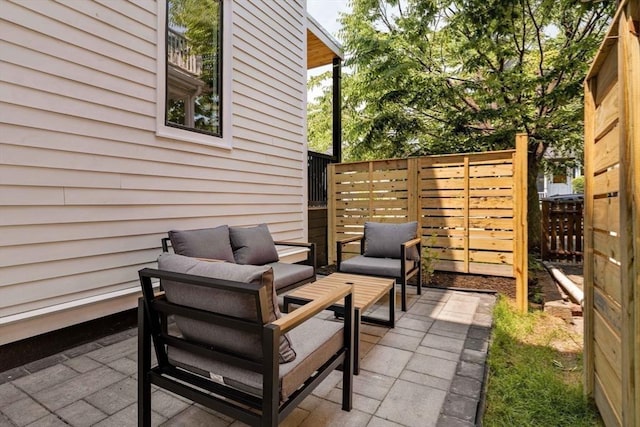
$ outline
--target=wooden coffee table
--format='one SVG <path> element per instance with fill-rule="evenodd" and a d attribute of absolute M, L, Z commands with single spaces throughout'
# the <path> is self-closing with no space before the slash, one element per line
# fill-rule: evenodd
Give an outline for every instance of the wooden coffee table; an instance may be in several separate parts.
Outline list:
<path fill-rule="evenodd" d="M 346 284 L 353 286 L 354 315 L 354 363 L 354 373 L 359 374 L 359 355 L 360 325 L 361 321 L 391 327 L 395 327 L 395 279 L 340 273 L 333 273 L 328 276 L 294 290 L 284 296 L 283 311 L 288 313 L 290 304 L 303 305 L 331 291 L 336 287 Z M 383 319 L 361 314 L 382 298 L 385 294 L 389 294 L 389 319 Z M 338 303 L 327 308 L 338 315 L 343 314 L 344 307 Z"/>

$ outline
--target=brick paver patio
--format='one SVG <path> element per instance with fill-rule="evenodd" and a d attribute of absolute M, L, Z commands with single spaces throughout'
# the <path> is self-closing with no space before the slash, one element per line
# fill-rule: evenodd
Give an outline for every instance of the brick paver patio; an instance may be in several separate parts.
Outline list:
<path fill-rule="evenodd" d="M 363 324 L 361 350 L 362 360 L 360 376 L 354 377 L 353 411 L 341 411 L 341 373 L 334 372 L 283 421 L 282 425 L 312 427 L 324 426 L 377 427 L 410 426 L 474 426 L 482 398 L 485 364 L 492 324 L 491 312 L 496 298 L 491 294 L 427 288 L 420 297 L 410 293 L 407 312 L 396 311 L 396 327 L 392 329 Z M 135 426 L 137 421 L 136 391 L 137 377 L 137 330 L 133 328 L 14 369 L 0 373 L 0 426 Z M 156 388 L 152 400 L 154 425 L 223 426 L 237 427 L 244 424 Z M 383 317 L 385 307 L 377 307 Z"/>

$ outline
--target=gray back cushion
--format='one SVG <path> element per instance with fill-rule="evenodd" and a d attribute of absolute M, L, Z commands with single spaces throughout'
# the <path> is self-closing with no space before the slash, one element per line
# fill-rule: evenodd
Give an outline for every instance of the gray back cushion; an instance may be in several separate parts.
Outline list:
<path fill-rule="evenodd" d="M 417 221 L 399 224 L 370 222 L 365 222 L 364 231 L 365 246 L 364 255 L 368 257 L 389 258 L 400 258 L 401 254 L 401 244 L 417 237 Z M 407 255 L 408 258 L 414 259 L 418 256 L 416 248 L 412 248 Z"/>
<path fill-rule="evenodd" d="M 267 297 L 266 305 L 267 311 L 258 319 L 258 306 L 253 295 L 227 290 L 211 288 L 164 280 L 162 284 L 168 301 L 174 303 L 220 314 L 251 320 L 258 320 L 263 324 L 274 321 L 281 316 L 273 283 L 273 270 L 268 266 L 239 265 L 231 263 L 209 262 L 174 254 L 164 253 L 158 259 L 158 266 L 160 270 L 170 271 L 246 283 L 265 285 Z M 185 338 L 196 341 L 227 351 L 257 360 L 262 359 L 262 349 L 260 335 L 175 315 L 176 325 Z M 294 360 L 296 355 L 289 337 L 285 334 L 280 339 L 280 364 Z"/>
<path fill-rule="evenodd" d="M 269 263 L 278 261 L 279 257 L 272 237 L 266 224 L 261 224 L 254 227 L 229 227 L 230 240 L 236 264 L 242 264 L 263 265 Z"/>
<path fill-rule="evenodd" d="M 175 253 L 181 255 L 199 258 L 217 259 L 230 262 L 234 262 L 233 251 L 231 247 L 229 236 L 229 229 L 227 224 L 219 227 L 193 230 L 172 230 L 168 233 Z"/>

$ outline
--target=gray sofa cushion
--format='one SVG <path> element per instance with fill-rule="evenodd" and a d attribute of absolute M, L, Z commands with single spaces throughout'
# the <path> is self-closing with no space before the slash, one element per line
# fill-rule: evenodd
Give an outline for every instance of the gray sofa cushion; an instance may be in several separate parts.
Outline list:
<path fill-rule="evenodd" d="M 344 345 L 343 322 L 328 321 L 314 316 L 290 331 L 291 336 L 296 343 L 297 356 L 294 361 L 280 365 L 279 370 L 281 400 L 285 400 L 303 384 L 313 372 L 320 368 L 331 356 L 339 351 Z M 217 360 L 212 360 L 177 348 L 169 347 L 169 358 L 178 365 L 202 375 L 208 375 L 208 372 L 224 377 L 225 383 L 242 390 L 260 396 L 262 388 L 262 375 L 257 373 L 226 364 Z"/>
<path fill-rule="evenodd" d="M 340 267 L 340 272 L 348 273 L 378 276 L 400 278 L 401 276 L 401 268 L 400 259 L 367 257 L 367 256 L 360 255 L 341 262 Z M 406 271 L 407 271 L 414 267 L 415 263 L 413 260 L 405 260 Z"/>
<path fill-rule="evenodd" d="M 274 281 L 274 285 L 277 293 L 281 289 L 306 279 L 313 277 L 314 273 L 314 268 L 308 265 L 294 264 L 275 262 L 267 264 L 267 265 L 273 268 Z"/>
<path fill-rule="evenodd" d="M 417 221 L 399 224 L 370 222 L 365 222 L 364 231 L 365 246 L 364 253 L 367 257 L 390 258 L 400 258 L 401 254 L 401 244 L 417 237 Z M 408 249 L 407 258 L 415 260 L 418 255 L 416 247 Z"/>
<path fill-rule="evenodd" d="M 157 261 L 160 270 L 170 271 L 246 283 L 263 284 L 266 288 L 268 310 L 262 314 L 262 319 L 257 319 L 258 309 L 254 296 L 236 292 L 198 286 L 164 280 L 162 284 L 169 302 L 250 320 L 258 320 L 263 324 L 274 321 L 281 316 L 273 282 L 273 270 L 268 266 L 259 266 L 239 265 L 231 263 L 209 262 L 174 254 L 162 254 Z M 245 332 L 179 316 L 175 316 L 176 325 L 184 337 L 257 360 L 262 359 L 262 348 L 259 334 Z M 280 363 L 291 362 L 296 356 L 290 339 L 285 333 L 280 342 Z"/>
<path fill-rule="evenodd" d="M 235 262 L 229 236 L 229 229 L 227 225 L 223 225 L 218 227 L 192 230 L 172 230 L 168 232 L 172 245 L 173 249 L 176 254 L 192 257 L 224 260 L 230 262 Z"/>
<path fill-rule="evenodd" d="M 261 224 L 254 227 L 230 227 L 229 232 L 233 255 L 237 264 L 244 264 L 261 265 L 273 262 L 277 262 L 279 258 L 273 239 L 266 224 Z"/>

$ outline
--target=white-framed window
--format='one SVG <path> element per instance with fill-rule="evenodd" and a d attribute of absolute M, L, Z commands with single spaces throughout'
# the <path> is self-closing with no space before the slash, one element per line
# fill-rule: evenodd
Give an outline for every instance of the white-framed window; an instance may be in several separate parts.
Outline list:
<path fill-rule="evenodd" d="M 158 49 L 156 134 L 162 137 L 231 149 L 232 142 L 230 117 L 231 43 L 231 2 L 223 0 L 158 0 Z"/>

